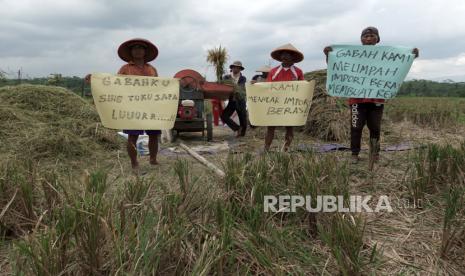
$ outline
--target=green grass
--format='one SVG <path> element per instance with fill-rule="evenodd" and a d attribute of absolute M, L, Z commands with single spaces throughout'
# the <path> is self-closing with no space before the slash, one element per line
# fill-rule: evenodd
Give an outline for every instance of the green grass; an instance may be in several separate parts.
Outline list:
<path fill-rule="evenodd" d="M 331 223 L 325 227 L 320 227 L 319 231 L 323 241 L 329 246 L 342 274 L 347 276 L 354 275 L 362 275 L 366 274 L 366 268 L 372 266 L 376 266 L 378 253 L 376 245 L 371 250 L 364 249 L 364 240 L 365 224 L 362 218 L 358 216 L 355 217 L 351 215 L 343 215 L 336 213 L 331 219 Z"/>
<path fill-rule="evenodd" d="M 465 142 L 462 142 L 461 146 L 457 148 L 450 145 L 441 145 L 431 144 L 424 148 L 419 149 L 412 157 L 411 167 L 411 174 L 407 184 L 411 196 L 415 199 L 423 199 L 426 194 L 431 194 L 438 193 L 445 190 L 454 185 L 465 186 L 464 174 L 465 170 Z"/>
<path fill-rule="evenodd" d="M 303 210 L 292 213 L 263 213 L 263 195 L 342 195 L 347 198 L 349 191 L 350 167 L 332 155 L 319 155 L 309 152 L 300 154 L 272 153 L 257 157 L 250 154 L 228 156 L 225 166 L 226 179 L 221 180 L 194 173 L 192 164 L 182 159 L 173 164 L 172 174 L 176 179 L 175 183 L 162 179 L 138 178 L 124 181 L 122 186 L 110 193 L 110 188 L 117 179 L 100 170 L 88 173 L 77 181 L 58 171 L 41 172 L 31 161 L 19 160 L 4 166 L 0 177 L 3 186 L 16 180 L 18 192 L 24 186 L 22 194 L 16 198 L 11 210 L 32 210 L 35 219 L 14 242 L 14 253 L 10 260 L 14 272 L 19 275 L 56 275 L 60 274 L 119 275 L 186 274 L 204 275 L 255 274 L 319 274 L 324 269 L 328 274 L 363 275 L 377 272 L 382 262 L 382 248 L 378 245 L 367 244 L 366 220 L 361 216 L 350 214 L 311 214 Z M 444 259 L 456 259 L 461 251 L 460 239 L 463 235 L 463 167 L 465 144 L 460 148 L 433 145 L 420 151 L 411 163 L 419 166 L 412 168 L 412 180 L 424 179 L 427 189 L 418 188 L 418 194 L 437 195 L 437 206 L 444 208 L 442 243 L 437 252 Z M 19 203 L 28 201 L 30 206 L 25 208 Z M 418 168 L 427 168 L 418 175 Z M 445 182 L 452 184 L 443 188 Z"/>
<path fill-rule="evenodd" d="M 107 189 L 113 181 L 102 171 L 95 171 L 76 183 L 67 183 L 55 173 L 47 174 L 48 187 L 57 193 L 31 207 L 39 213 L 46 206 L 52 204 L 54 208 L 44 215 L 36 230 L 15 242 L 16 255 L 12 261 L 17 273 L 47 275 L 64 273 L 94 275 L 159 274 L 210 274 L 227 275 L 239 271 L 252 274 L 313 274 L 321 270 L 325 260 L 318 249 L 320 239 L 333 250 L 348 252 L 351 263 L 336 261 L 338 271 L 365 271 L 366 265 L 371 263 L 367 254 L 361 254 L 364 232 L 358 223 L 355 228 L 348 224 L 351 233 L 314 231 L 318 229 L 333 229 L 338 222 L 323 213 L 316 216 L 299 209 L 296 213 L 263 213 L 263 195 L 347 195 L 349 174 L 345 162 L 335 166 L 335 158 L 330 156 L 322 157 L 310 153 L 294 156 L 287 154 L 277 153 L 255 158 L 248 154 L 228 157 L 226 179 L 218 183 L 204 183 L 202 177 L 192 175 L 190 164 L 180 160 L 174 164 L 173 173 L 177 178 L 175 185 L 158 180 L 140 179 L 125 182 L 120 193 L 110 194 Z M 357 238 L 356 245 L 346 244 L 339 248 L 327 238 L 346 241 L 349 234 Z M 40 184 L 36 181 L 30 185 L 37 188 Z M 336 260 L 340 257 L 333 251 Z"/>
<path fill-rule="evenodd" d="M 465 228 L 464 224 L 465 220 L 465 185 L 451 185 L 448 190 L 443 193 L 443 201 L 445 202 L 445 206 L 443 224 L 442 241 L 440 251 L 440 256 L 443 258 L 447 258 L 454 259 L 456 254 L 463 255 L 465 252 L 464 243 L 463 239 L 465 238 Z M 462 247 L 460 251 L 456 249 Z"/>
<path fill-rule="evenodd" d="M 288 153 L 214 155 L 210 158 L 223 165 L 227 177 L 220 179 L 189 159 L 168 160 L 144 177 L 121 175 L 128 160 L 116 160 L 118 145 L 99 129 L 94 120 L 95 112 L 86 103 L 78 102 L 67 111 L 49 97 L 59 95 L 72 101 L 74 96 L 61 91 L 34 90 L 29 86 L 19 90 L 0 89 L 0 99 L 11 101 L 8 107 L 0 106 L 0 118 L 5 118 L 5 128 L 0 129 L 1 147 L 8 150 L 0 162 L 0 228 L 9 259 L 1 262 L 16 275 L 306 275 L 370 275 L 400 272 L 431 273 L 429 265 L 443 274 L 453 274 L 463 268 L 465 205 L 464 200 L 465 142 L 460 145 L 433 144 L 414 152 L 409 160 L 405 153 L 382 155 L 387 158 L 376 164 L 350 166 L 339 154 Z M 421 209 L 403 210 L 396 209 L 394 214 L 347 214 L 309 213 L 302 209 L 289 213 L 264 213 L 264 196 L 307 195 L 342 195 L 346 200 L 350 194 L 364 194 L 368 192 L 412 199 L 427 199 L 430 204 Z M 459 122 L 463 116 L 463 101 L 428 99 L 399 98 L 392 101 L 393 110 L 386 106 L 388 119 L 400 121 L 406 119 L 418 124 L 436 126 L 442 130 L 460 128 Z M 421 106 L 425 107 L 424 115 L 410 114 Z M 392 258 L 392 250 L 396 251 L 402 259 Z M 24 143 L 16 137 L 28 133 Z M 384 242 L 389 248 L 384 256 Z M 55 136 L 46 135 L 52 129 Z M 432 262 L 444 262 L 442 267 Z M 39 91 L 44 94 L 28 96 Z M 36 125 L 32 133 L 27 129 Z"/>
<path fill-rule="evenodd" d="M 432 144 L 423 149 L 418 150 L 416 154 L 414 155 L 409 179 L 407 181 L 407 186 L 411 197 L 415 200 L 421 200 L 428 198 L 434 202 L 434 206 L 443 210 L 443 225 L 442 230 L 441 245 L 439 251 L 440 258 L 449 258 L 454 259 L 458 251 L 465 252 L 463 241 L 465 233 L 465 141 L 458 147 L 454 147 L 450 145 L 438 145 Z M 458 253 L 459 256 L 464 254 Z"/>

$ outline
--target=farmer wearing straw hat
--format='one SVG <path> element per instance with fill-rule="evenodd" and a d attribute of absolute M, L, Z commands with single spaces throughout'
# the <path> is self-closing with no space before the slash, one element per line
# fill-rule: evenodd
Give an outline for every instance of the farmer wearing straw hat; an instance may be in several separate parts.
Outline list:
<path fill-rule="evenodd" d="M 286 81 L 295 81 L 304 80 L 304 78 L 302 70 L 293 64 L 300 62 L 304 59 L 304 55 L 291 44 L 286 44 L 277 48 L 271 52 L 271 57 L 276 60 L 281 62 L 281 65 L 271 69 L 267 77 L 267 81 L 271 82 Z M 268 151 L 271 145 L 273 140 L 276 127 L 274 126 L 268 126 L 266 135 L 265 140 L 265 151 Z M 286 133 L 285 138 L 284 151 L 288 151 L 290 145 L 293 139 L 293 126 L 286 126 Z"/>
<path fill-rule="evenodd" d="M 271 67 L 269 66 L 263 66 L 258 69 L 255 71 L 260 73 L 262 74 L 257 74 L 252 77 L 251 84 L 253 84 L 259 82 L 265 82 L 267 78 L 269 71 L 270 73 Z"/>
<path fill-rule="evenodd" d="M 245 69 L 240 61 L 236 61 L 229 66 L 231 73 L 223 77 L 223 80 L 228 80 L 233 82 L 235 92 L 229 97 L 228 103 L 221 116 L 221 120 L 229 126 L 232 130 L 236 132 L 236 137 L 245 136 L 247 125 L 246 101 L 245 96 L 245 91 L 246 77 L 240 73 Z M 231 119 L 231 117 L 235 110 L 239 118 L 239 125 Z"/>
<path fill-rule="evenodd" d="M 118 49 L 118 56 L 127 63 L 119 69 L 118 74 L 127 75 L 146 76 L 157 77 L 158 75 L 157 70 L 147 62 L 153 61 L 158 55 L 158 50 L 156 46 L 148 40 L 140 38 L 133 38 L 121 44 Z M 150 156 L 150 164 L 157 165 L 158 141 L 158 137 L 162 132 L 159 130 L 123 130 L 124 134 L 128 134 L 127 151 L 130 158 L 132 167 L 135 172 L 140 168 L 137 159 L 137 151 L 136 144 L 139 136 L 145 133 L 149 136 L 149 140 L 148 144 Z M 86 81 L 90 82 L 90 75 L 86 75 Z"/>
<path fill-rule="evenodd" d="M 355 164 L 359 162 L 359 153 L 361 149 L 361 141 L 363 129 L 366 123 L 368 127 L 370 135 L 370 151 L 374 162 L 379 161 L 381 123 L 384 107 L 385 99 L 353 98 L 349 98 L 348 104 L 350 105 L 351 113 L 351 144 L 352 158 L 351 162 Z M 380 37 L 378 29 L 374 27 L 367 27 L 361 31 L 361 41 L 362 45 L 377 45 L 380 41 Z M 323 51 L 326 56 L 326 60 L 328 60 L 328 55 L 332 48 L 328 46 Z M 416 58 L 419 54 L 419 50 L 414 47 L 413 52 Z"/>

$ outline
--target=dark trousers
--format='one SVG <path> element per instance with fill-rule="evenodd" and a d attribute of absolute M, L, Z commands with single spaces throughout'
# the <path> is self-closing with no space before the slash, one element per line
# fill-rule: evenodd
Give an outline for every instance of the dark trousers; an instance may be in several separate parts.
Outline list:
<path fill-rule="evenodd" d="M 228 104 L 224 110 L 221 116 L 221 120 L 229 126 L 233 131 L 237 131 L 241 128 L 241 132 L 240 135 L 244 136 L 246 132 L 247 124 L 247 118 L 246 103 L 245 99 L 243 100 L 236 100 L 232 99 L 234 100 L 229 100 Z M 240 125 L 238 125 L 230 118 L 234 112 L 235 111 L 236 111 L 238 115 Z"/>
<path fill-rule="evenodd" d="M 358 155 L 361 148 L 361 143 L 362 133 L 365 123 L 368 127 L 370 135 L 370 139 L 375 145 L 374 151 L 379 153 L 379 143 L 381 128 L 381 121 L 383 113 L 384 106 L 383 104 L 377 105 L 374 103 L 361 103 L 357 104 L 353 104 L 350 106 L 351 110 L 351 150 L 353 155 Z"/>

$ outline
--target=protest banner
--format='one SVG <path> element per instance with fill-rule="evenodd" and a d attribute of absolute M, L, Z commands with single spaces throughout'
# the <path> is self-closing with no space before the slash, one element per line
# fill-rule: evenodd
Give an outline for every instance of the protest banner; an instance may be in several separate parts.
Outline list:
<path fill-rule="evenodd" d="M 102 123 L 105 127 L 115 129 L 124 129 L 161 130 L 173 128 L 177 113 L 179 97 L 179 80 L 170 78 L 164 78 L 141 76 L 117 75 L 99 73 L 91 75 L 91 89 L 95 104 Z"/>
<path fill-rule="evenodd" d="M 287 82 L 264 82 L 252 84 L 248 84 L 246 87 L 248 113 L 251 124 L 257 126 L 301 126 L 306 123 L 308 114 L 312 101 L 313 94 L 315 86 L 315 81 L 308 82 L 306 81 L 289 81 Z"/>
<path fill-rule="evenodd" d="M 333 45 L 328 57 L 327 81 L 326 86 L 328 93 L 332 96 L 340 97 L 361 98 L 391 99 L 395 97 L 402 83 L 409 71 L 414 59 L 413 48 L 384 46 L 373 46 Z"/>

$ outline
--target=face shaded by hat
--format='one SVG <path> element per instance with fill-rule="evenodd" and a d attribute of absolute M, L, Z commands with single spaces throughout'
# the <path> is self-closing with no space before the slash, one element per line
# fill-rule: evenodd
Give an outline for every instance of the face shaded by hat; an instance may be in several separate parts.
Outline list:
<path fill-rule="evenodd" d="M 132 52 L 132 48 L 135 46 L 140 46 L 144 47 L 145 51 L 144 61 L 149 62 L 155 59 L 158 55 L 158 50 L 156 46 L 148 40 L 140 38 L 136 38 L 127 41 L 121 44 L 118 49 L 118 54 L 121 59 L 127 62 L 129 62 L 133 60 Z"/>
<path fill-rule="evenodd" d="M 229 67 L 231 69 L 234 67 L 240 68 L 241 71 L 245 69 L 242 65 L 242 62 L 238 61 L 236 61 L 232 63 Z"/>
<path fill-rule="evenodd" d="M 256 70 L 256 72 L 258 72 L 267 73 L 271 71 L 271 67 L 269 66 L 263 66 Z"/>
<path fill-rule="evenodd" d="M 378 39 L 377 38 L 377 43 L 381 42 L 380 41 L 380 38 L 378 29 L 375 27 L 369 26 L 371 27 L 368 27 L 362 30 L 361 37 L 365 36 L 363 35 L 371 34 L 376 35 Z"/>
<path fill-rule="evenodd" d="M 282 62 L 284 62 L 283 61 L 282 57 L 283 53 L 289 54 L 293 63 L 297 63 L 302 61 L 304 59 L 304 55 L 291 44 L 290 43 L 281 46 L 275 49 L 271 52 L 271 57 L 276 60 Z"/>

